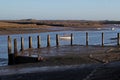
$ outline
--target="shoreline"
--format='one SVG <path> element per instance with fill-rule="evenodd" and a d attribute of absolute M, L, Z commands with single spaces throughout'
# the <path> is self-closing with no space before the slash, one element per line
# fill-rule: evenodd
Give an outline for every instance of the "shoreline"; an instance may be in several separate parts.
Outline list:
<path fill-rule="evenodd" d="M 110 25 L 114 26 L 111 24 L 103 24 L 102 22 L 94 21 L 82 21 L 72 20 L 74 21 L 68 20 L 63 21 L 61 20 L 62 21 L 56 20 L 33 20 L 29 19 L 31 20 L 18 20 L 4 21 L 0 21 L 0 35 L 15 34 L 20 34 L 35 33 L 47 32 L 62 31 L 69 31 L 67 30 L 71 31 L 69 30 L 78 31 L 93 30 L 98 30 L 103 29 L 108 27 L 109 28 L 112 26 Z"/>
<path fill-rule="evenodd" d="M 77 27 L 78 28 L 72 27 L 67 27 L 53 26 L 48 26 L 50 27 L 45 27 L 35 28 L 29 27 L 31 28 L 9 28 L 5 30 L 0 30 L 0 35 L 6 35 L 19 34 L 28 34 L 37 33 L 50 32 L 64 31 L 96 31 L 97 30 L 98 31 L 103 30 L 108 28 L 112 28 L 107 26 L 97 28 L 95 27 L 89 27 L 85 28 Z"/>

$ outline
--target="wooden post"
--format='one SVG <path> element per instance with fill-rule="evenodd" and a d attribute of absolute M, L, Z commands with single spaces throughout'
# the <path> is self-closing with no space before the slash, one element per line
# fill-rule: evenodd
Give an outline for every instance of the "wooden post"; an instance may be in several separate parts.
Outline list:
<path fill-rule="evenodd" d="M 59 36 L 60 35 L 56 34 L 56 46 L 59 46 Z"/>
<path fill-rule="evenodd" d="M 37 48 L 40 48 L 41 44 L 40 46 L 40 36 L 37 36 L 37 42 L 38 40 L 37 44 Z"/>
<path fill-rule="evenodd" d="M 71 47 L 73 44 L 73 34 L 71 32 Z"/>
<path fill-rule="evenodd" d="M 86 32 L 86 46 L 88 46 L 88 32 Z"/>
<path fill-rule="evenodd" d="M 25 50 L 24 49 L 24 39 L 25 38 L 21 37 L 21 51 Z"/>
<path fill-rule="evenodd" d="M 8 37 L 8 65 L 13 65 L 15 63 L 14 58 L 14 54 L 12 54 L 12 48 L 11 39 L 9 35 Z"/>
<path fill-rule="evenodd" d="M 12 49 L 11 40 L 10 36 L 8 36 L 8 55 L 11 54 Z"/>
<path fill-rule="evenodd" d="M 17 57 L 18 56 L 17 47 L 17 39 L 14 39 L 14 57 Z"/>
<path fill-rule="evenodd" d="M 47 35 L 47 47 L 50 47 L 50 35 Z"/>
<path fill-rule="evenodd" d="M 29 48 L 32 48 L 32 37 L 30 35 L 29 40 Z"/>
<path fill-rule="evenodd" d="M 120 43 L 120 33 L 118 33 L 117 36 L 117 44 L 119 47 Z"/>
<path fill-rule="evenodd" d="M 104 33 L 102 31 L 102 46 L 104 46 Z"/>

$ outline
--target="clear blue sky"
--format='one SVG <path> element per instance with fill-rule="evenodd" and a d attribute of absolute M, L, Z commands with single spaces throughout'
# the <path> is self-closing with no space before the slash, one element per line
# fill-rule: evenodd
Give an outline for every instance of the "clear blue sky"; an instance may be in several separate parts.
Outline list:
<path fill-rule="evenodd" d="M 120 20 L 120 0 L 0 0 L 0 19 L 28 19 L 26 18 L 41 19 L 43 20 L 48 19 L 56 19 L 60 20 L 63 19 L 65 20 L 70 19 L 87 20 Z"/>

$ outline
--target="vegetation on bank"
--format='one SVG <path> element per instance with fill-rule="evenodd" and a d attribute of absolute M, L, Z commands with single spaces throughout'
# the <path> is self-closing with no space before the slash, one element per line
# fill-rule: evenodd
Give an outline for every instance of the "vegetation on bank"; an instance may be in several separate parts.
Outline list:
<path fill-rule="evenodd" d="M 97 21 L 91 21 L 77 20 L 39 20 L 28 19 L 24 20 L 18 20 L 4 21 L 5 22 L 15 24 L 21 25 L 20 24 L 22 25 L 25 24 L 23 25 L 30 24 L 34 26 L 42 25 L 55 26 L 68 27 L 84 27 L 95 26 L 93 27 L 97 26 L 95 27 L 103 25 L 101 22 Z"/>
<path fill-rule="evenodd" d="M 100 28 L 105 27 L 110 24 L 120 24 L 120 21 L 106 21 L 108 20 L 104 21 L 96 21 L 80 20 L 40 20 L 28 19 L 25 19 L 21 20 L 0 20 L 0 34 L 11 34 L 15 33 L 13 34 L 21 33 L 19 34 L 24 33 L 29 33 L 33 32 L 31 33 L 42 32 L 47 32 L 52 30 L 48 28 L 59 27 L 68 27 L 67 31 L 68 30 L 70 29 L 69 27 L 82 29 L 85 28 L 83 29 L 88 28 Z"/>
<path fill-rule="evenodd" d="M 5 21 L 1 20 L 0 23 L 0 27 L 4 27 L 2 26 L 7 27 L 12 27 L 10 28 L 18 27 L 16 28 L 23 27 L 37 27 L 42 25 L 53 26 L 68 27 L 83 27 L 81 28 L 90 27 L 101 27 L 107 24 L 120 24 L 120 21 L 106 21 L 108 20 L 104 21 L 95 21 L 81 20 L 41 20 L 29 19 L 26 19 L 22 20 L 3 20 Z"/>
<path fill-rule="evenodd" d="M 120 21 L 102 21 L 103 24 L 120 24 Z"/>

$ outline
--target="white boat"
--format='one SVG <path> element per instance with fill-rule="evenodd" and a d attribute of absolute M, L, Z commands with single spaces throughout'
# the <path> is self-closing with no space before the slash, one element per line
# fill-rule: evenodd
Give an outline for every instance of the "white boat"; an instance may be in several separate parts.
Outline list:
<path fill-rule="evenodd" d="M 111 30 L 115 30 L 115 28 L 111 28 Z"/>
<path fill-rule="evenodd" d="M 61 36 L 58 38 L 66 40 L 71 40 L 71 36 Z"/>
<path fill-rule="evenodd" d="M 59 39 L 64 40 L 71 40 L 71 35 L 67 34 L 63 34 L 65 35 L 59 36 Z M 72 39 L 74 38 L 73 36 Z"/>
<path fill-rule="evenodd" d="M 97 28 L 97 30 L 101 30 L 101 28 Z"/>

